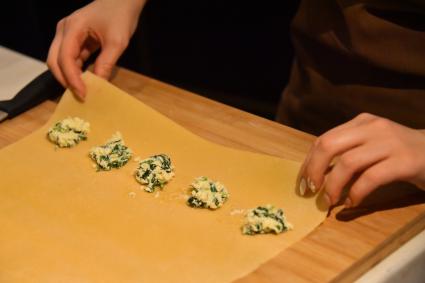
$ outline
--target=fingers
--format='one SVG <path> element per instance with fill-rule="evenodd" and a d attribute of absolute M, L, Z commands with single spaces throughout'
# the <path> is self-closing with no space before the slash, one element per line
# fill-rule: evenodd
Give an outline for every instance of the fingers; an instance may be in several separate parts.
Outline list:
<path fill-rule="evenodd" d="M 127 46 L 128 42 L 127 41 L 114 39 L 115 40 L 110 40 L 105 42 L 104 46 L 102 46 L 101 52 L 95 62 L 94 66 L 94 70 L 95 74 L 106 79 L 109 79 L 111 75 L 113 67 L 114 67 L 118 59 L 121 55 Z"/>
<path fill-rule="evenodd" d="M 399 165 L 396 159 L 385 159 L 385 160 L 374 165 L 365 170 L 351 187 L 348 197 L 345 201 L 345 205 L 347 208 L 351 207 L 356 206 L 369 194 L 378 187 L 392 182 L 398 180 L 403 179 L 405 175 L 404 169 L 393 171 L 388 168 L 398 168 Z"/>
<path fill-rule="evenodd" d="M 325 198 L 329 201 L 329 205 L 336 204 L 339 200 L 343 189 L 353 178 L 356 174 L 381 161 L 388 157 L 390 149 L 379 143 L 374 143 L 360 146 L 352 149 L 342 154 L 338 161 L 327 177 L 326 194 Z"/>
<path fill-rule="evenodd" d="M 80 77 L 83 64 L 97 47 L 92 42 L 89 46 L 84 46 L 87 38 L 87 33 L 74 22 L 69 28 L 67 25 L 67 20 L 65 19 L 58 23 L 55 37 L 50 47 L 47 60 L 47 64 L 55 77 L 64 87 L 69 87 L 79 98 L 83 99 L 85 95 L 85 87 Z"/>
<path fill-rule="evenodd" d="M 85 99 L 85 86 L 80 76 L 82 72 L 79 60 L 81 60 L 80 55 L 82 46 L 88 34 L 74 25 L 72 28 L 64 30 L 62 43 L 60 47 L 58 59 L 58 64 L 63 75 L 66 79 L 68 86 L 78 98 Z"/>
<path fill-rule="evenodd" d="M 51 45 L 49 49 L 47 60 L 47 64 L 52 73 L 55 77 L 62 85 L 62 86 L 67 87 L 67 83 L 64 77 L 58 64 L 58 57 L 60 46 L 62 40 L 63 34 L 63 20 L 57 24 L 56 33 Z"/>
<path fill-rule="evenodd" d="M 130 38 L 134 31 L 137 24 L 138 17 L 143 5 L 123 5 L 115 1 L 92 1 L 91 3 L 74 12 L 58 23 L 56 34 L 49 51 L 48 64 L 55 76 L 63 85 L 69 87 L 78 97 L 85 98 L 85 86 L 81 78 L 82 68 L 83 64 L 93 52 L 101 46 L 102 51 L 95 63 L 95 73 L 105 78 L 110 76 L 112 69 L 119 57 L 126 47 Z M 144 4 L 144 1 L 136 1 L 140 4 Z M 135 1 L 126 1 L 130 4 Z"/>
<path fill-rule="evenodd" d="M 324 177 L 333 159 L 339 154 L 364 142 L 366 137 L 365 131 L 358 129 L 363 125 L 367 124 L 371 120 L 375 118 L 375 116 L 368 114 L 361 114 L 348 122 L 333 129 L 318 138 L 310 150 L 301 170 L 301 178 L 299 182 L 299 192 L 303 195 L 307 188 L 313 192 L 314 192 L 322 187 L 324 181 Z"/>
<path fill-rule="evenodd" d="M 351 121 L 326 133 L 320 137 L 311 149 L 301 172 L 304 182 L 300 181 L 300 190 L 308 188 L 313 191 L 323 184 L 326 177 L 326 183 L 324 197 L 330 205 L 337 204 L 344 188 L 354 180 L 345 203 L 346 207 L 356 206 L 369 194 L 378 187 L 399 180 L 421 185 L 425 184 L 425 155 L 422 151 L 425 147 L 425 136 L 419 131 L 401 125 L 386 119 L 370 115 L 360 115 Z M 335 160 L 335 165 L 329 170 L 331 161 Z"/>

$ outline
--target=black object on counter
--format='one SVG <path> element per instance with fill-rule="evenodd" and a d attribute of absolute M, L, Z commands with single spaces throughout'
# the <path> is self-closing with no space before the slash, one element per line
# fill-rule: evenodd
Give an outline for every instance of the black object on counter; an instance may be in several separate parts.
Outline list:
<path fill-rule="evenodd" d="M 12 118 L 24 112 L 48 99 L 54 98 L 62 94 L 66 90 L 62 86 L 54 77 L 49 69 L 38 76 L 24 87 L 13 99 L 5 101 L 0 101 L 0 121 L 1 121 L 7 118 Z"/>

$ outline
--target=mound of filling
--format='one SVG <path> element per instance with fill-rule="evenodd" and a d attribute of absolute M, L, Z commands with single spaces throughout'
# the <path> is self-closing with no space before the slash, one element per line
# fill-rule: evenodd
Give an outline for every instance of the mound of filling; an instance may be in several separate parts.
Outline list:
<path fill-rule="evenodd" d="M 123 166 L 128 162 L 132 155 L 131 150 L 126 146 L 120 133 L 118 131 L 104 145 L 94 147 L 90 150 L 89 154 L 92 159 L 96 162 L 98 171 L 108 171 L 114 168 L 119 168 Z"/>
<path fill-rule="evenodd" d="M 72 147 L 76 145 L 81 141 L 87 139 L 87 135 L 90 130 L 90 124 L 82 119 L 77 117 L 69 117 L 57 122 L 54 126 L 49 129 L 47 135 L 49 140 L 56 144 L 57 146 L 62 148 L 67 147 Z"/>
<path fill-rule="evenodd" d="M 286 219 L 282 209 L 275 208 L 273 205 L 268 204 L 264 206 L 258 206 L 257 208 L 251 209 L 247 212 L 246 217 L 246 221 L 242 228 L 242 233 L 247 235 L 264 234 L 271 233 L 278 234 L 288 230 L 291 230 L 293 227 Z"/>
<path fill-rule="evenodd" d="M 229 194 L 226 188 L 220 183 L 203 176 L 197 178 L 192 182 L 191 187 L 191 195 L 187 201 L 187 204 L 192 207 L 215 209 L 221 207 L 228 198 Z"/>
<path fill-rule="evenodd" d="M 168 181 L 172 179 L 174 175 L 174 169 L 171 163 L 170 157 L 164 154 L 158 154 L 160 155 L 155 155 L 148 158 L 140 161 L 137 169 L 135 175 L 136 180 L 144 186 L 145 191 L 152 193 L 157 188 L 162 189 Z"/>

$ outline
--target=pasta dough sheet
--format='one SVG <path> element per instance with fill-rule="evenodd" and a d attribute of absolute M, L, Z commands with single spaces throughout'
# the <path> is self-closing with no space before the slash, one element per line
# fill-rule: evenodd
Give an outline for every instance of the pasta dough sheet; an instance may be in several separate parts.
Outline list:
<path fill-rule="evenodd" d="M 309 233 L 325 219 L 327 208 L 316 198 L 302 198 L 295 194 L 295 180 L 300 164 L 269 156 L 241 151 L 214 144 L 202 139 L 105 81 L 90 73 L 84 73 L 83 78 L 87 86 L 88 95 L 85 103 L 78 102 L 70 92 L 66 91 L 49 122 L 42 128 L 20 141 L 0 150 L 0 282 L 86 283 L 109 282 L 229 282 L 245 275 Z M 269 203 L 283 208 L 289 221 L 295 226 L 294 230 L 278 235 L 244 236 L 240 229 L 244 219 L 244 214 L 231 215 L 233 209 L 246 209 Z M 169 154 L 174 165 L 176 175 L 159 195 L 145 193 L 132 175 L 137 167 L 134 157 L 145 158 L 158 153 Z M 229 189 L 230 197 L 223 207 L 215 211 L 189 208 L 185 203 L 189 185 L 194 178 L 202 175 L 220 181 Z M 97 173 L 88 155 L 90 148 L 103 143 L 116 131 L 120 131 L 126 143 L 134 152 L 133 158 L 123 168 Z M 46 132 L 53 123 L 69 116 L 76 116 L 90 122 L 91 130 L 87 140 L 72 148 L 57 149 L 46 139 Z"/>

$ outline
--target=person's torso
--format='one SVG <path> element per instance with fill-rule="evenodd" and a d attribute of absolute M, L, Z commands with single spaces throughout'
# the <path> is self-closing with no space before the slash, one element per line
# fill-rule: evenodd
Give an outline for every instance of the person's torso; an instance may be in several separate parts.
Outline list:
<path fill-rule="evenodd" d="M 322 1 L 304 0 L 301 5 L 292 25 L 292 35 L 296 56 L 290 82 L 285 92 L 278 119 L 289 125 L 314 134 L 319 134 L 337 125 L 345 122 L 362 112 L 367 112 L 388 118 L 413 128 L 425 128 L 425 31 L 425 1 L 344 1 L 326 0 Z"/>

